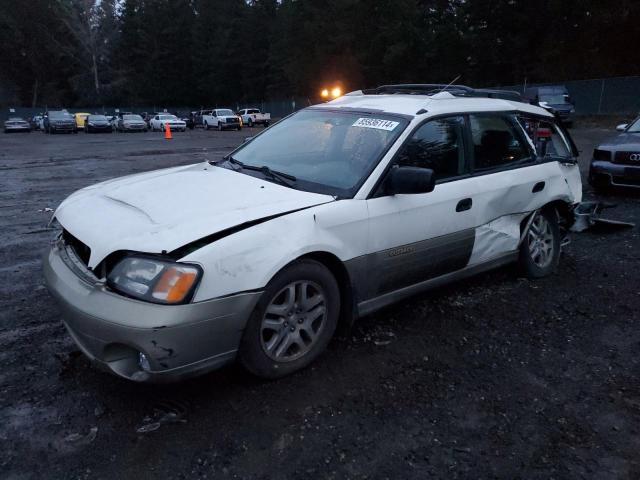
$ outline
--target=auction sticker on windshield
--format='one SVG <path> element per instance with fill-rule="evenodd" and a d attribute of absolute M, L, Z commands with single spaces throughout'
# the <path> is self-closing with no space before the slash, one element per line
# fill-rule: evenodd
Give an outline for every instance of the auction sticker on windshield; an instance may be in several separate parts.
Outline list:
<path fill-rule="evenodd" d="M 360 118 L 351 126 L 358 127 L 367 128 L 371 128 L 389 131 L 393 131 L 399 124 L 399 122 L 392 121 L 380 119 L 370 118 Z"/>

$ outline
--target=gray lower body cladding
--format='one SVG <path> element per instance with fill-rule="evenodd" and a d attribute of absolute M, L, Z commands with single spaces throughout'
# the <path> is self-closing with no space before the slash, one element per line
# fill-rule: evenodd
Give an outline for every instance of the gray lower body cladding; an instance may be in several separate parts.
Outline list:
<path fill-rule="evenodd" d="M 43 264 L 46 285 L 59 304 L 65 325 L 80 349 L 93 361 L 108 371 L 135 381 L 173 381 L 209 371 L 232 361 L 235 357 L 245 325 L 259 297 L 260 292 L 243 293 L 227 297 L 191 304 L 171 306 L 153 304 L 123 297 L 107 290 L 102 283 L 92 283 L 81 277 L 66 263 L 60 246 L 55 246 L 45 256 Z M 149 366 L 144 370 L 139 363 L 140 353 L 144 354 Z"/>
<path fill-rule="evenodd" d="M 358 295 L 358 301 L 364 301 L 465 268 L 468 263 L 473 251 L 475 240 L 475 228 L 462 231 L 369 254 L 346 262 L 346 266 Z"/>

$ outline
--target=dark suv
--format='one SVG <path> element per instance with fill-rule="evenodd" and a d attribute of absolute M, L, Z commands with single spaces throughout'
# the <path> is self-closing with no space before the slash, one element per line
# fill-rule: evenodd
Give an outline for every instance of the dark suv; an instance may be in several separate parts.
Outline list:
<path fill-rule="evenodd" d="M 53 134 L 58 132 L 77 133 L 76 122 L 73 116 L 65 110 L 61 110 L 57 111 L 49 111 L 45 114 L 44 121 L 44 129 L 45 133 Z"/>
<path fill-rule="evenodd" d="M 566 87 L 562 85 L 548 86 L 532 87 L 525 89 L 524 98 L 531 103 L 541 106 L 555 113 L 564 124 L 568 126 L 572 125 L 575 113 L 575 105 L 570 96 Z"/>

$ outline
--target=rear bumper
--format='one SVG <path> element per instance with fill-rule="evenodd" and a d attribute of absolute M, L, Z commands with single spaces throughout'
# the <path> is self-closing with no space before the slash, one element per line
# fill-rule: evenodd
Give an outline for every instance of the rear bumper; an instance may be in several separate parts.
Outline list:
<path fill-rule="evenodd" d="M 597 161 L 593 160 L 590 166 L 589 175 L 589 184 L 596 186 L 616 186 L 623 187 L 640 188 L 640 165 L 636 166 L 632 165 L 618 164 L 606 161 Z"/>
<path fill-rule="evenodd" d="M 29 132 L 33 129 L 29 126 L 4 126 L 4 131 L 8 133 L 17 132 Z"/>
<path fill-rule="evenodd" d="M 245 293 L 208 301 L 176 306 L 157 305 L 127 298 L 111 292 L 99 281 L 93 282 L 77 273 L 77 266 L 72 266 L 65 247 L 59 242 L 43 258 L 43 267 L 46 286 L 59 304 L 65 326 L 82 352 L 103 369 L 120 376 L 137 382 L 169 382 L 204 373 L 231 362 L 235 357 L 245 325 L 259 297 L 259 292 Z M 140 352 L 148 359 L 148 367 L 140 364 Z"/>

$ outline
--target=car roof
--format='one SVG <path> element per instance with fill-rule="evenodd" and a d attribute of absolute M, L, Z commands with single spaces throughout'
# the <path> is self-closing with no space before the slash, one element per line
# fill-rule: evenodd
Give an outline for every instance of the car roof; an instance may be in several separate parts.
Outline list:
<path fill-rule="evenodd" d="M 403 94 L 365 94 L 361 91 L 356 91 L 329 102 L 317 105 L 311 108 L 355 110 L 366 112 L 393 114 L 413 117 L 419 114 L 427 113 L 431 116 L 452 113 L 481 112 L 518 111 L 550 117 L 554 116 L 544 109 L 527 103 L 495 98 L 460 96 L 454 95 L 448 92 L 442 92 L 431 95 Z"/>

